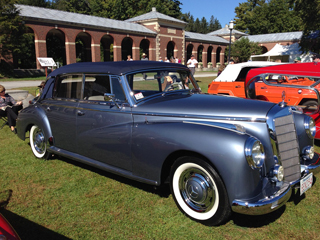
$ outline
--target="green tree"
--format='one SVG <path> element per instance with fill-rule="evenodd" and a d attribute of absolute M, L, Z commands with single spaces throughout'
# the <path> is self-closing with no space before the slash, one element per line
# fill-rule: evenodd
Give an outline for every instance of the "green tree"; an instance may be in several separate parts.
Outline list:
<path fill-rule="evenodd" d="M 208 32 L 213 32 L 213 31 L 221 29 L 221 25 L 219 21 L 212 15 L 210 19 L 209 25 L 208 28 Z"/>
<path fill-rule="evenodd" d="M 180 6 L 181 2 L 177 0 L 101 0 L 55 0 L 52 5 L 53 8 L 66 11 L 79 13 L 92 15 L 120 20 L 125 20 L 151 11 L 152 7 L 156 7 L 157 11 L 164 14 L 177 18 L 180 18 L 182 15 Z"/>
<path fill-rule="evenodd" d="M 239 39 L 239 40 L 232 44 L 231 48 L 231 52 L 230 54 L 233 59 L 238 62 L 245 62 L 249 60 L 251 55 L 256 55 L 261 54 L 262 50 L 258 44 L 259 43 L 250 42 L 248 38 L 247 37 L 243 37 Z M 226 53 L 230 50 L 228 48 L 227 46 Z"/>
<path fill-rule="evenodd" d="M 260 34 L 274 33 L 285 32 L 298 31 L 302 30 L 302 21 L 300 17 L 296 13 L 293 9 L 290 0 L 247 0 L 249 1 L 240 4 L 235 9 L 236 16 L 235 23 L 235 29 L 246 32 L 251 35 Z"/>
<path fill-rule="evenodd" d="M 194 21 L 193 32 L 200 32 L 201 30 L 201 26 L 199 18 L 196 18 L 195 23 Z"/>
<path fill-rule="evenodd" d="M 320 0 L 291 0 L 295 10 L 298 15 L 302 20 L 303 24 L 303 35 L 300 44 L 302 50 L 320 53 L 320 32 L 319 34 L 320 26 Z"/>
<path fill-rule="evenodd" d="M 201 33 L 208 33 L 208 25 L 207 21 L 205 17 L 202 17 L 201 21 L 200 22 L 200 28 L 198 32 Z"/>
<path fill-rule="evenodd" d="M 17 3 L 20 4 L 28 5 L 32 6 L 45 7 L 50 7 L 51 3 L 49 1 L 45 0 L 18 0 Z"/>
<path fill-rule="evenodd" d="M 23 39 L 24 34 L 26 29 L 19 14 L 19 12 L 15 6 L 16 0 L 0 0 L 0 34 L 1 32 L 0 39 L 0 55 L 5 58 L 9 58 L 14 54 L 21 52 L 20 48 L 20 44 Z"/>

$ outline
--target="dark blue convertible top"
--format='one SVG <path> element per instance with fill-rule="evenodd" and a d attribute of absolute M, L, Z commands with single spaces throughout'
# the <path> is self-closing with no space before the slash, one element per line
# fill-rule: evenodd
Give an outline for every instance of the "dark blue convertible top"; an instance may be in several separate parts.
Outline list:
<path fill-rule="evenodd" d="M 130 72 L 144 70 L 162 68 L 175 68 L 175 69 L 179 68 L 183 69 L 188 70 L 188 68 L 181 64 L 163 62 L 153 61 L 119 61 L 117 62 L 83 62 L 71 64 L 61 67 L 55 70 L 48 75 L 48 77 L 54 77 L 60 74 L 73 73 L 105 73 L 119 75 L 124 74 Z"/>

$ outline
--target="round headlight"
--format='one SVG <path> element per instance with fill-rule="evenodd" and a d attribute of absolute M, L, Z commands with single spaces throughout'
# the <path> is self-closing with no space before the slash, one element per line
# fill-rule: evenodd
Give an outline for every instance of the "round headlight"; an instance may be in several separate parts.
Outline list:
<path fill-rule="evenodd" d="M 260 141 L 252 137 L 251 137 L 247 139 L 245 146 L 245 154 L 247 161 L 249 165 L 252 169 L 257 169 L 262 167 L 264 162 L 265 156 L 264 150 L 263 146 Z"/>
<path fill-rule="evenodd" d="M 303 157 L 306 161 L 307 160 L 313 159 L 314 155 L 314 147 L 312 146 L 308 146 L 304 148 L 303 151 Z"/>
<path fill-rule="evenodd" d="M 316 126 L 313 118 L 312 118 L 308 116 L 305 117 L 304 125 L 306 132 L 309 137 L 313 139 L 316 133 Z"/>
<path fill-rule="evenodd" d="M 274 168 L 273 172 L 274 176 L 277 180 L 278 181 L 280 182 L 283 181 L 284 177 L 284 168 L 280 165 L 276 165 Z"/>

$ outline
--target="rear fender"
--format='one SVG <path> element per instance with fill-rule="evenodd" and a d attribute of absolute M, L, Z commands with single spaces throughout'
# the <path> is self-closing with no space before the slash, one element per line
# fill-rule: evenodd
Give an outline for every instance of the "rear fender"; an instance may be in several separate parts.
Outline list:
<path fill-rule="evenodd" d="M 25 136 L 28 131 L 30 130 L 33 125 L 37 125 L 39 127 L 44 131 L 46 139 L 46 142 L 51 136 L 52 138 L 52 133 L 49 121 L 44 110 L 36 104 L 22 110 L 19 114 L 18 116 L 17 123 L 18 137 L 23 140 L 25 140 Z"/>

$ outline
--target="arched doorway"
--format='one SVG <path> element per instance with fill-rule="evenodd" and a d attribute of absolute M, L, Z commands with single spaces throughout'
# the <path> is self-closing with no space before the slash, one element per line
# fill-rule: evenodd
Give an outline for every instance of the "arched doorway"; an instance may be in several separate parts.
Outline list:
<path fill-rule="evenodd" d="M 175 43 L 173 41 L 169 41 L 167 45 L 167 57 L 169 60 L 174 57 L 174 53 Z"/>
<path fill-rule="evenodd" d="M 212 64 L 212 55 L 213 47 L 211 46 L 209 46 L 207 52 L 207 63 L 211 62 Z"/>
<path fill-rule="evenodd" d="M 26 31 L 26 32 L 21 39 L 20 44 L 20 53 L 14 53 L 13 56 L 13 66 L 14 68 L 27 69 L 36 69 L 36 64 L 35 43 L 34 30 L 28 27 L 27 26 Z"/>
<path fill-rule="evenodd" d="M 191 57 L 193 50 L 193 45 L 191 44 L 190 43 L 187 47 L 187 56 L 186 61 L 188 61 Z"/>
<path fill-rule="evenodd" d="M 261 46 L 261 50 L 262 50 L 261 54 L 263 54 L 267 52 L 268 52 L 268 50 L 265 46 Z"/>
<path fill-rule="evenodd" d="M 145 53 L 147 58 L 150 60 L 149 49 L 150 44 L 149 40 L 145 39 L 143 39 L 140 43 L 140 59 L 142 58 L 142 54 Z"/>
<path fill-rule="evenodd" d="M 113 44 L 114 38 L 109 35 L 105 35 L 101 38 L 100 45 L 100 52 L 101 62 L 114 61 L 113 48 Z"/>
<path fill-rule="evenodd" d="M 47 57 L 51 57 L 59 66 L 66 65 L 66 60 L 65 41 L 65 36 L 63 32 L 54 28 L 47 33 L 46 39 L 47 53 Z"/>
<path fill-rule="evenodd" d="M 79 62 L 90 62 L 92 61 L 91 52 L 91 36 L 88 34 L 84 32 L 82 32 L 78 34 L 76 38 L 76 61 Z"/>
<path fill-rule="evenodd" d="M 197 61 L 199 62 L 203 62 L 202 55 L 204 47 L 201 45 L 200 45 L 197 50 Z"/>
<path fill-rule="evenodd" d="M 126 37 L 122 40 L 121 47 L 121 60 L 125 61 L 127 59 L 127 55 L 131 55 L 132 57 L 132 44 L 133 42 L 131 38 L 130 37 Z"/>
<path fill-rule="evenodd" d="M 216 51 L 216 63 L 220 63 L 220 54 L 222 49 L 220 48 L 222 47 L 218 47 Z"/>

